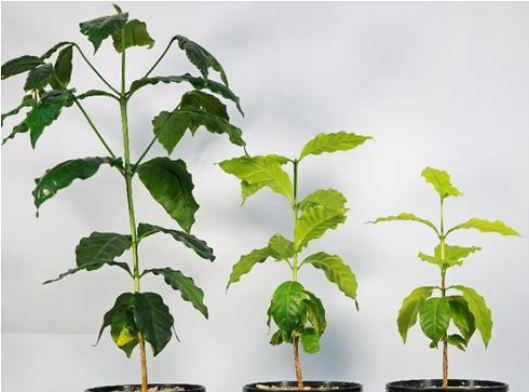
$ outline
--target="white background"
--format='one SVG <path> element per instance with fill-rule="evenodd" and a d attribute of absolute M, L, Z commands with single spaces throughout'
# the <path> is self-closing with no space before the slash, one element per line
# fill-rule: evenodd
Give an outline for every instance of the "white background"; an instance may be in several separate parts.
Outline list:
<path fill-rule="evenodd" d="M 416 327 L 410 334 L 408 345 L 403 345 L 394 322 L 402 300 L 415 286 L 438 283 L 438 270 L 417 260 L 418 251 L 431 251 L 435 240 L 425 227 L 411 224 L 363 225 L 376 216 L 407 210 L 437 221 L 439 209 L 434 191 L 419 177 L 426 164 L 447 169 L 464 196 L 446 203 L 449 226 L 474 216 L 502 220 L 529 236 L 529 153 L 529 5 L 525 3 L 122 3 L 123 8 L 146 22 L 157 43 L 152 50 L 134 49 L 129 56 L 129 81 L 142 76 L 174 34 L 183 34 L 207 47 L 225 66 L 233 89 L 241 96 L 246 119 L 231 110 L 233 122 L 243 127 L 251 154 L 274 152 L 294 157 L 315 133 L 347 130 L 377 138 L 354 152 L 308 158 L 301 168 L 301 195 L 320 187 L 337 187 L 348 197 L 351 210 L 347 223 L 311 247 L 341 255 L 353 268 L 359 280 L 361 312 L 317 271 L 302 271 L 301 281 L 325 301 L 329 325 L 320 354 L 302 357 L 306 379 L 349 380 L 363 383 L 367 391 L 383 390 L 384 383 L 394 379 L 440 377 L 441 353 L 432 349 Z M 3 338 L 2 385 L 5 391 L 80 391 L 90 386 L 139 381 L 137 353 L 128 361 L 106 334 L 98 348 L 91 347 L 104 315 L 119 294 L 132 288 L 120 270 L 103 269 L 95 273 L 80 273 L 56 285 L 42 287 L 40 282 L 74 266 L 74 249 L 80 238 L 94 231 L 128 231 L 123 179 L 105 167 L 89 181 L 77 182 L 43 205 L 40 219 L 35 219 L 31 194 L 34 179 L 51 166 L 70 158 L 101 155 L 105 153 L 76 109 L 71 107 L 46 131 L 32 152 L 25 134 L 2 148 L 2 328 Z M 139 251 L 143 267 L 169 265 L 193 276 L 205 290 L 211 318 L 209 322 L 155 277 L 145 281 L 143 289 L 161 291 L 174 312 L 181 343 L 171 342 L 161 356 L 149 360 L 151 382 L 200 382 L 214 392 L 238 391 L 247 382 L 294 378 L 290 347 L 269 347 L 265 314 L 273 288 L 289 277 L 286 267 L 272 263 L 258 266 L 225 296 L 224 288 L 231 267 L 240 255 L 265 244 L 275 231 L 288 235 L 292 229 L 286 202 L 268 190 L 256 195 L 241 209 L 238 183 L 213 164 L 242 153 L 225 138 L 200 131 L 195 138 L 185 137 L 172 156 L 185 158 L 194 176 L 195 196 L 201 206 L 193 231 L 216 249 L 217 261 L 211 265 L 166 236 L 148 239 Z M 526 238 L 506 238 L 478 233 L 460 233 L 452 241 L 483 246 L 483 251 L 469 258 L 466 267 L 450 271 L 449 282 L 471 285 L 486 297 L 495 319 L 493 338 L 487 351 L 476 334 L 466 354 L 451 350 L 451 377 L 495 379 L 510 383 L 513 391 L 523 391 L 528 352 L 529 246 Z M 109 3 L 2 3 L 2 62 L 23 54 L 41 54 L 59 40 L 76 40 L 90 54 L 92 45 L 78 32 L 78 22 L 114 12 Z M 150 121 L 160 111 L 174 108 L 186 86 L 146 87 L 131 103 L 132 152 L 136 158 L 153 136 Z M 93 99 L 85 105 L 115 150 L 120 150 L 119 108 L 111 101 Z M 173 227 L 177 226 L 136 182 L 138 220 Z M 106 41 L 93 61 L 116 86 L 119 80 L 119 58 Z M 193 70 L 176 46 L 154 73 L 171 76 Z M 23 77 L 2 82 L 2 112 L 16 106 L 22 95 Z M 79 92 L 92 88 L 105 88 L 76 56 L 73 84 Z"/>

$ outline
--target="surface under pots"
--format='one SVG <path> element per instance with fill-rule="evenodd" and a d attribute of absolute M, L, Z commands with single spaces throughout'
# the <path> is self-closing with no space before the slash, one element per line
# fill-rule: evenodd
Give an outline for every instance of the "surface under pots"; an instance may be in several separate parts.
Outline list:
<path fill-rule="evenodd" d="M 329 391 L 338 392 L 361 392 L 363 388 L 361 384 L 349 382 L 337 382 L 315 381 L 304 381 L 304 391 L 312 391 L 325 392 Z M 274 382 L 264 382 L 248 384 L 243 387 L 243 392 L 291 392 L 300 391 L 297 387 L 297 381 L 276 381 Z"/>
<path fill-rule="evenodd" d="M 201 385 L 187 384 L 150 384 L 148 391 L 151 392 L 206 392 L 205 387 Z M 108 386 L 91 388 L 86 390 L 85 392 L 141 392 L 141 385 L 115 385 L 113 386 Z"/>
<path fill-rule="evenodd" d="M 440 392 L 452 392 L 471 391 L 494 392 L 507 392 L 509 388 L 507 384 L 501 382 L 481 380 L 471 380 L 453 379 L 448 381 L 448 386 L 444 388 L 442 386 L 442 380 L 438 379 L 434 379 L 432 380 L 408 380 L 391 382 L 386 385 L 386 391 L 391 392 L 415 392 L 420 391 L 427 392 L 431 391 Z"/>

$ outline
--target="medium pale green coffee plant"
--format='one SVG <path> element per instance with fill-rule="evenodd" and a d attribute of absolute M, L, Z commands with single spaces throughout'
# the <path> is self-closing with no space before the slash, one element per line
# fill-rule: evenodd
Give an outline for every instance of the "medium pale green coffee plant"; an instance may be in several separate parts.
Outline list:
<path fill-rule="evenodd" d="M 473 229 L 483 232 L 491 232 L 500 234 L 504 236 L 520 236 L 515 230 L 507 226 L 501 220 L 491 221 L 478 218 L 473 218 L 467 221 L 456 225 L 446 231 L 444 217 L 444 203 L 449 196 L 458 197 L 462 193 L 452 184 L 448 172 L 429 167 L 421 171 L 425 181 L 431 184 L 440 197 L 440 215 L 439 226 L 426 219 L 420 218 L 411 213 L 405 212 L 398 215 L 377 218 L 373 223 L 392 221 L 414 221 L 425 225 L 433 230 L 440 243 L 434 248 L 434 255 L 429 255 L 421 252 L 417 255 L 421 260 L 437 266 L 440 270 L 441 286 L 424 286 L 416 288 L 404 300 L 397 319 L 398 329 L 405 344 L 409 328 L 416 324 L 418 316 L 420 326 L 423 332 L 431 341 L 430 348 L 437 348 L 440 342 L 443 347 L 443 387 L 448 386 L 448 344 L 452 345 L 464 351 L 476 329 L 480 332 L 483 341 L 486 347 L 491 337 L 492 325 L 491 311 L 487 306 L 483 297 L 472 288 L 461 285 L 447 286 L 446 277 L 449 268 L 462 265 L 465 258 L 482 249 L 476 246 L 468 246 L 449 245 L 446 241 L 449 234 L 462 229 Z M 451 320 L 460 333 L 449 333 Z M 440 297 L 431 297 L 436 290 L 440 292 Z M 452 294 L 448 296 L 448 291 L 458 291 L 460 295 Z"/>
<path fill-rule="evenodd" d="M 143 77 L 127 85 L 126 78 L 126 53 L 130 48 L 142 46 L 151 48 L 154 44 L 143 21 L 128 19 L 128 15 L 115 5 L 116 14 L 80 23 L 81 32 L 93 43 L 96 52 L 104 40 L 111 38 L 114 47 L 120 55 L 121 89 L 114 88 L 93 65 L 76 42 L 60 42 L 41 56 L 22 56 L 4 63 L 1 70 L 2 79 L 29 72 L 24 88 L 25 94 L 20 105 L 2 116 L 2 124 L 7 117 L 14 116 L 24 109 L 28 109 L 27 114 L 5 139 L 4 143 L 20 134 L 28 133 L 33 149 L 47 127 L 57 119 L 64 108 L 74 105 L 79 109 L 109 156 L 67 160 L 46 171 L 42 177 L 37 179 L 33 195 L 37 210 L 45 202 L 77 179 L 85 180 L 95 175 L 101 165 L 108 165 L 116 170 L 124 179 L 131 234 L 95 232 L 80 241 L 76 249 L 76 267 L 60 275 L 55 281 L 82 270 L 91 271 L 105 266 L 116 266 L 124 270 L 133 279 L 134 291 L 125 293 L 118 297 L 113 308 L 106 312 L 99 337 L 107 326 L 115 343 L 129 356 L 139 344 L 142 376 L 142 392 L 148 391 L 145 340 L 151 345 L 154 355 L 160 353 L 171 339 L 174 319 L 159 294 L 140 292 L 140 279 L 147 275 L 159 275 L 207 318 L 208 314 L 203 291 L 181 272 L 170 268 L 139 269 L 138 244 L 155 233 L 165 233 L 195 252 L 199 257 L 214 261 L 213 250 L 204 242 L 189 233 L 195 221 L 195 214 L 199 207 L 193 196 L 193 181 L 184 161 L 161 157 L 142 162 L 156 141 L 160 142 L 170 155 L 188 129 L 193 135 L 199 127 L 205 127 L 209 132 L 228 135 L 233 145 L 244 146 L 241 130 L 230 123 L 226 105 L 205 90 L 234 102 L 240 112 L 239 99 L 229 88 L 225 72 L 216 58 L 198 44 L 180 35 L 173 37 L 161 55 Z M 194 89 L 183 94 L 177 107 L 170 111 L 162 111 L 152 121 L 154 134 L 152 140 L 135 162 L 131 160 L 128 115 L 128 103 L 142 87 L 159 83 L 189 83 Z M 123 157 L 118 157 L 83 106 L 82 101 L 91 97 L 103 97 L 111 100 L 120 111 L 123 141 Z M 133 179 L 136 174 L 153 197 L 181 227 L 182 231 L 145 223 L 136 224 L 133 191 Z M 202 75 L 198 77 L 187 74 L 177 76 L 150 76 L 175 42 Z M 79 95 L 71 86 L 73 53 L 78 54 L 107 88 L 106 90 L 91 90 Z M 131 266 L 126 262 L 114 261 L 129 249 L 133 252 Z M 211 70 L 219 72 L 222 83 L 207 79 Z M 50 62 L 57 51 L 55 63 Z"/>
<path fill-rule="evenodd" d="M 325 310 L 320 299 L 306 289 L 298 280 L 298 271 L 307 264 L 322 270 L 330 281 L 336 284 L 341 291 L 356 302 L 357 288 L 356 278 L 348 265 L 344 263 L 341 257 L 320 251 L 307 256 L 301 262 L 300 255 L 312 240 L 319 239 L 328 229 L 336 229 L 338 225 L 345 222 L 347 212 L 345 195 L 334 189 L 318 189 L 298 202 L 299 167 L 302 160 L 311 155 L 319 155 L 325 152 L 345 151 L 356 148 L 371 137 L 342 132 L 318 135 L 305 145 L 299 158 L 293 159 L 277 155 L 255 156 L 244 156 L 221 162 L 220 166 L 226 173 L 234 175 L 241 180 L 243 204 L 249 196 L 266 187 L 285 197 L 291 205 L 293 225 L 292 241 L 279 234 L 274 234 L 266 247 L 254 250 L 240 259 L 234 266 L 229 278 L 228 287 L 250 271 L 256 264 L 265 262 L 269 257 L 279 262 L 283 261 L 291 270 L 292 278 L 280 285 L 274 292 L 268 312 L 268 327 L 274 321 L 278 329 L 273 335 L 270 342 L 273 346 L 285 343 L 294 344 L 294 359 L 298 388 L 303 390 L 303 381 L 298 348 L 300 340 L 306 353 L 317 353 L 320 347 L 319 341 L 326 328 Z M 293 167 L 292 180 L 282 167 L 291 163 Z"/>

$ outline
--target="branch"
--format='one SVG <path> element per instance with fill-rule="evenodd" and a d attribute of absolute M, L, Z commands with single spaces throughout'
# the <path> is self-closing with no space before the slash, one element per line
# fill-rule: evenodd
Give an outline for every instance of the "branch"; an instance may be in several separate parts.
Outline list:
<path fill-rule="evenodd" d="M 163 52 L 162 52 L 161 56 L 157 59 L 153 65 L 145 75 L 143 78 L 147 78 L 154 70 L 164 57 L 167 53 L 175 40 L 175 37 L 173 37 L 169 42 L 167 46 Z"/>
<path fill-rule="evenodd" d="M 74 42 L 73 45 L 79 52 L 82 57 L 88 65 L 100 79 L 105 85 L 115 93 L 119 95 L 119 91 L 114 88 L 99 72 L 88 59 L 77 43 Z"/>

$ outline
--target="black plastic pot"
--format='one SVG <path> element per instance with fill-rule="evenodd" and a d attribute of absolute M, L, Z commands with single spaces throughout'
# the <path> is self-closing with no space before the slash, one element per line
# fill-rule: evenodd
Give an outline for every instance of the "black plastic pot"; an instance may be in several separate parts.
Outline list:
<path fill-rule="evenodd" d="M 115 392 L 113 391 L 128 392 L 141 391 L 141 385 L 118 385 L 114 386 L 108 386 L 92 388 L 86 390 L 85 392 Z M 165 388 L 183 388 L 187 392 L 206 392 L 205 387 L 201 385 L 187 384 L 150 384 L 148 388 L 158 387 L 161 391 Z"/>
<path fill-rule="evenodd" d="M 361 384 L 349 382 L 335 382 L 313 381 L 305 381 L 303 385 L 313 388 L 317 388 L 316 392 L 360 392 L 364 389 Z M 293 387 L 297 386 L 297 382 L 293 381 L 278 381 L 276 382 L 265 382 L 248 384 L 243 387 L 243 392 L 295 392 L 301 390 L 288 388 L 282 389 L 269 389 L 260 387 L 258 386 L 275 387 Z"/>
<path fill-rule="evenodd" d="M 408 380 L 391 382 L 386 385 L 386 391 L 391 392 L 444 392 L 480 391 L 481 392 L 507 392 L 509 388 L 507 384 L 501 382 L 481 380 L 469 380 L 453 379 L 448 381 L 448 387 L 442 388 L 442 380 L 436 379 L 431 380 Z"/>

